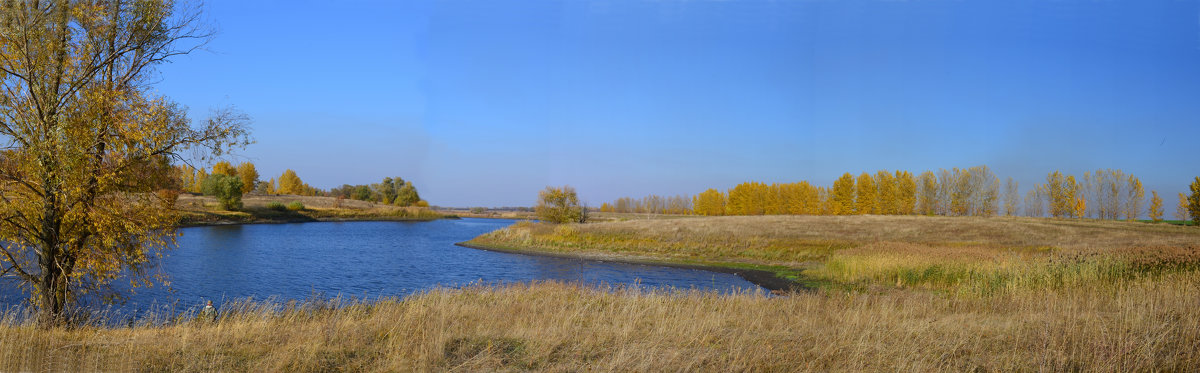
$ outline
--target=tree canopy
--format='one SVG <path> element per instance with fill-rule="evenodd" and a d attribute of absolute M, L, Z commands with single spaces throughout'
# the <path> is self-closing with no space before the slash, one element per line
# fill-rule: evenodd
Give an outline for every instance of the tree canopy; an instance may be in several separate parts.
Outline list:
<path fill-rule="evenodd" d="M 81 291 L 113 294 L 108 284 L 122 274 L 129 273 L 137 284 L 150 283 L 145 268 L 157 251 L 174 243 L 175 214 L 157 190 L 175 188 L 170 165 L 173 161 L 217 156 L 248 143 L 247 117 L 229 109 L 217 111 L 199 126 L 193 126 L 184 108 L 152 90 L 155 67 L 175 56 L 190 52 L 208 40 L 208 33 L 199 28 L 197 10 L 179 9 L 170 1 L 143 0 L 126 2 L 16 1 L 3 3 L 0 13 L 0 137 L 6 144 L 0 158 L 0 241 L 0 274 L 18 279 L 45 322 L 58 322 Z"/>

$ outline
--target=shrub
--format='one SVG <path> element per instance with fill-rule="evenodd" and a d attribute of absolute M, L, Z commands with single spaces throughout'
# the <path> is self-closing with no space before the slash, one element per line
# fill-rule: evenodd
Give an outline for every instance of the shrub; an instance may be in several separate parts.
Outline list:
<path fill-rule="evenodd" d="M 543 221 L 556 223 L 579 222 L 583 216 L 582 209 L 578 201 L 577 195 L 573 187 L 567 186 L 560 187 L 562 188 L 548 187 L 539 193 L 538 201 L 535 210 L 539 218 Z"/>
<path fill-rule="evenodd" d="M 238 209 L 242 208 L 242 181 L 239 177 L 222 174 L 214 174 L 205 178 L 202 187 L 203 194 L 216 197 L 223 209 L 230 210 Z"/>
<path fill-rule="evenodd" d="M 305 208 L 304 204 L 298 201 L 293 201 L 295 202 L 288 203 L 286 207 L 289 210 L 296 211 L 305 209 Z"/>
<path fill-rule="evenodd" d="M 279 202 L 269 202 L 266 206 L 268 209 L 281 211 L 286 209 L 285 205 L 283 203 Z"/>

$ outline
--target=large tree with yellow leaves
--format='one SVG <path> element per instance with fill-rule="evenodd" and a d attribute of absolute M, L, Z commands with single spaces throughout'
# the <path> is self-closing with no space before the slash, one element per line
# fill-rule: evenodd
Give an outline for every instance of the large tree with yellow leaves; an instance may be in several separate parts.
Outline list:
<path fill-rule="evenodd" d="M 0 274 L 18 279 L 44 323 L 59 323 L 81 292 L 114 295 L 110 283 L 126 273 L 135 284 L 149 284 L 146 268 L 160 249 L 173 245 L 175 215 L 161 190 L 173 188 L 170 163 L 183 159 L 216 156 L 248 142 L 245 117 L 230 110 L 219 111 L 202 125 L 192 126 L 182 107 L 152 91 L 155 67 L 173 56 L 187 53 L 202 45 L 209 35 L 198 26 L 199 11 L 178 8 L 168 0 L 118 1 L 100 2 L 48 1 L 43 2 L 5 1 L 0 8 L 0 135 L 6 146 L 0 157 Z"/>

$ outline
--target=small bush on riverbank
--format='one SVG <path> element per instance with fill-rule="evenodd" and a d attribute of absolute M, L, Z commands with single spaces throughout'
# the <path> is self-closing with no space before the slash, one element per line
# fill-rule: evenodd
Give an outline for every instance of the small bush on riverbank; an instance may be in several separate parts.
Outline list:
<path fill-rule="evenodd" d="M 304 210 L 306 206 L 302 203 L 297 201 L 298 202 L 291 202 L 287 204 L 287 209 L 293 211 L 297 211 Z"/>

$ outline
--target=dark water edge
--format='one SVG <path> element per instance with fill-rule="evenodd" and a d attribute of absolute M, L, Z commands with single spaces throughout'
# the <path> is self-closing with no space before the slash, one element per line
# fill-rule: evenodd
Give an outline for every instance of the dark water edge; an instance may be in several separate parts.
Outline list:
<path fill-rule="evenodd" d="M 740 277 L 749 282 L 769 291 L 792 292 L 812 290 L 794 281 L 779 277 L 774 272 L 763 270 L 712 265 L 677 263 L 662 261 L 625 258 L 609 258 L 601 259 L 583 255 L 568 253 L 560 253 L 532 250 L 524 250 L 492 247 L 466 242 L 459 242 L 454 245 L 475 249 L 524 255 L 554 257 L 575 260 L 582 260 L 673 268 L 686 269 L 732 274 Z"/>
<path fill-rule="evenodd" d="M 156 268 L 170 277 L 170 287 L 137 288 L 124 304 L 104 305 L 93 299 L 84 299 L 81 304 L 117 323 L 154 316 L 160 319 L 198 309 L 209 299 L 220 308 L 246 300 L 268 300 L 280 304 L 297 301 L 320 302 L 334 297 L 366 302 L 383 298 L 399 298 L 436 288 L 455 288 L 477 284 L 498 284 L 548 280 L 604 287 L 633 287 L 650 290 L 669 289 L 766 293 L 763 288 L 732 273 L 720 273 L 709 270 L 519 254 L 466 248 L 454 244 L 511 224 L 513 220 L 466 218 L 420 222 L 331 222 L 229 225 L 181 228 L 178 248 L 167 252 Z M 8 308 L 10 316 L 20 308 L 24 295 L 12 288 L 12 278 L 0 283 L 0 309 Z"/>

